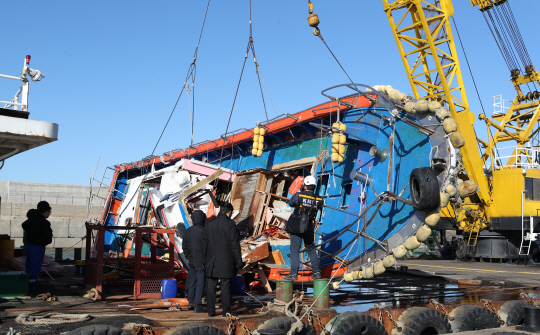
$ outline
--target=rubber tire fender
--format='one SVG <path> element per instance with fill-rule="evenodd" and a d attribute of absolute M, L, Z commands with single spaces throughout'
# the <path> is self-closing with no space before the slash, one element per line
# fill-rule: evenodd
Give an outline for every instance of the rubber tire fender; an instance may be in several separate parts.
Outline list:
<path fill-rule="evenodd" d="M 449 315 L 455 319 L 450 322 L 453 333 L 461 332 L 495 328 L 500 327 L 500 323 L 496 315 L 486 308 L 475 305 L 465 305 L 454 308 Z"/>
<path fill-rule="evenodd" d="M 419 168 L 416 168 L 411 171 L 410 178 L 410 188 L 411 198 L 414 208 L 421 211 L 432 210 L 438 208 L 440 204 L 440 195 L 439 184 L 437 178 L 437 174 L 431 167 L 423 167 Z"/>
<path fill-rule="evenodd" d="M 446 317 L 442 312 L 434 309 L 423 307 L 413 307 L 408 309 L 400 315 L 397 321 L 398 326 L 402 328 L 400 335 L 419 335 L 426 331 L 430 334 L 446 334 L 452 332 L 451 326 Z M 393 329 L 391 334 L 397 334 L 395 329 Z"/>
<path fill-rule="evenodd" d="M 530 303 L 525 301 L 515 300 L 511 300 L 506 302 L 499 308 L 498 313 L 499 317 L 505 322 L 504 326 L 508 326 L 508 327 L 512 326 L 521 325 L 524 323 L 524 307 L 536 307 Z"/>
<path fill-rule="evenodd" d="M 99 325 L 91 325 L 77 328 L 64 334 L 66 335 L 130 335 L 130 333 L 120 328 L 113 326 L 106 325 L 102 325 L 98 324 Z"/>
<path fill-rule="evenodd" d="M 221 330 L 206 323 L 202 322 L 188 322 L 168 330 L 164 335 L 225 335 L 225 333 Z"/>
<path fill-rule="evenodd" d="M 337 315 L 326 325 L 325 329 L 329 331 L 331 335 L 356 335 L 360 334 L 365 335 L 388 335 L 383 325 L 375 318 L 367 314 L 353 311 L 349 311 Z M 324 331 L 320 334 L 324 335 Z"/>
<path fill-rule="evenodd" d="M 271 319 L 267 320 L 257 327 L 257 330 L 264 329 L 274 329 L 285 330 L 287 333 L 291 329 L 292 325 L 296 322 L 296 319 L 292 317 L 276 317 Z M 302 322 L 303 326 L 301 330 L 294 335 L 316 335 L 316 331 L 306 323 Z"/>

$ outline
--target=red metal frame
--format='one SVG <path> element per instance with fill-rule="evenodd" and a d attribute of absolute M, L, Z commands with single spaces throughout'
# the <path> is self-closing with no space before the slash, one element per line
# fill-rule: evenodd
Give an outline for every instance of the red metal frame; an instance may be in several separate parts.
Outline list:
<path fill-rule="evenodd" d="M 160 298 L 161 281 L 164 279 L 174 279 L 174 229 L 160 229 L 129 227 L 106 226 L 98 225 L 87 225 L 85 273 L 85 285 L 93 285 L 103 298 L 103 267 L 104 263 L 132 262 L 134 267 L 134 284 L 133 295 L 135 299 L 144 298 Z M 126 258 L 108 258 L 104 257 L 104 243 L 105 231 L 110 229 L 119 230 L 130 230 L 135 231 L 135 256 Z M 169 234 L 169 262 L 161 260 L 156 257 L 157 249 L 157 234 Z M 142 233 L 151 233 L 151 258 L 144 258 L 141 256 L 142 244 Z M 97 252 L 96 257 L 91 258 L 92 242 L 92 231 L 97 231 L 96 241 L 97 245 Z"/>

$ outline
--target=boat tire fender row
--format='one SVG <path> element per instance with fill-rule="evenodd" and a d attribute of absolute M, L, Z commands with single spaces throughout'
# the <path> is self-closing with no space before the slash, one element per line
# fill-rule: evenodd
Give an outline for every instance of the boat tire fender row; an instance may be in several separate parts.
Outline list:
<path fill-rule="evenodd" d="M 89 334 L 96 335 L 129 335 L 130 333 L 120 328 L 114 326 L 104 325 L 99 324 L 97 325 L 91 325 L 77 328 L 66 333 L 66 335 L 85 335 Z"/>
<path fill-rule="evenodd" d="M 392 335 L 407 335 L 430 334 L 446 334 L 452 331 L 451 325 L 445 315 L 441 312 L 434 309 L 422 307 L 414 307 L 405 311 L 398 319 L 397 323 L 403 329 L 399 334 L 394 328 L 392 331 Z"/>
<path fill-rule="evenodd" d="M 508 326 L 508 327 L 512 326 L 521 325 L 524 323 L 524 307 L 534 307 L 534 305 L 530 303 L 525 301 L 515 300 L 511 300 L 504 303 L 500 308 L 498 312 L 499 317 L 505 322 L 504 326 Z"/>
<path fill-rule="evenodd" d="M 296 321 L 296 319 L 292 317 L 275 317 L 266 321 L 257 327 L 257 330 L 268 329 L 276 329 L 283 330 L 288 332 Z M 316 331 L 306 323 L 302 322 L 303 326 L 301 330 L 295 333 L 295 335 L 316 335 Z"/>
<path fill-rule="evenodd" d="M 453 309 L 449 316 L 454 318 L 454 320 L 450 322 L 453 333 L 461 332 L 495 328 L 500 327 L 500 323 L 496 315 L 486 308 L 475 305 L 464 305 Z"/>
<path fill-rule="evenodd" d="M 439 208 L 440 203 L 440 196 L 439 183 L 437 179 L 437 174 L 431 167 L 422 167 L 413 169 L 410 175 L 410 187 L 411 199 L 413 203 L 413 207 L 418 210 L 427 211 Z"/>
<path fill-rule="evenodd" d="M 325 329 L 330 332 L 330 335 L 355 335 L 359 334 L 366 335 L 388 335 L 383 325 L 375 318 L 367 314 L 353 311 L 349 311 L 337 315 L 326 325 Z"/>
<path fill-rule="evenodd" d="M 175 327 L 170 329 L 163 335 L 225 335 L 225 333 L 221 330 L 203 322 L 188 322 Z"/>

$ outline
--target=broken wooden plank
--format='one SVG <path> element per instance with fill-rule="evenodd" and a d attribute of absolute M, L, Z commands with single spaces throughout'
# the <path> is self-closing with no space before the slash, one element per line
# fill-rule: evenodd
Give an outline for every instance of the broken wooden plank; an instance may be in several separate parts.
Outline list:
<path fill-rule="evenodd" d="M 257 192 L 270 195 L 270 196 L 275 197 L 281 200 L 291 200 L 287 197 L 281 196 L 276 194 L 265 192 L 257 190 L 255 191 Z"/>
<path fill-rule="evenodd" d="M 265 288 L 267 292 L 268 293 L 272 293 L 273 291 L 263 270 L 261 266 L 259 265 L 258 264 L 257 272 L 261 281 L 262 284 Z"/>
<path fill-rule="evenodd" d="M 220 168 L 218 171 L 217 171 L 213 174 L 207 177 L 201 181 L 191 188 L 184 192 L 183 193 L 183 197 L 180 198 L 185 198 L 199 189 L 218 178 L 223 172 Z"/>

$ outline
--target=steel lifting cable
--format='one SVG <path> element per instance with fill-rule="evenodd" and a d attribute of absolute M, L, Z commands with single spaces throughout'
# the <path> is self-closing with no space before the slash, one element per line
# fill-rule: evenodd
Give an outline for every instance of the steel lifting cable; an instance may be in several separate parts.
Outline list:
<path fill-rule="evenodd" d="M 507 39 L 511 41 L 515 51 L 517 55 L 516 59 L 519 58 L 524 68 L 528 65 L 525 58 L 518 40 L 513 30 L 513 28 L 508 21 L 508 19 L 504 12 L 498 6 L 494 6 L 494 12 L 497 18 L 502 29 L 508 37 Z"/>
<path fill-rule="evenodd" d="M 195 65 L 197 57 L 198 51 L 208 12 L 209 7 L 211 0 L 208 1 L 202 25 L 198 42 L 196 46 L 192 62 L 189 66 L 184 84 L 171 112 L 161 133 L 149 157 L 153 156 L 172 117 L 175 111 L 181 97 L 183 93 L 186 88 L 186 83 L 193 74 L 195 70 Z M 137 194 L 137 191 L 140 189 L 141 183 L 134 194 L 131 198 L 126 206 L 122 212 L 117 216 L 120 217 L 129 206 L 128 206 L 133 200 Z M 147 177 L 151 170 L 147 171 L 142 180 L 143 180 Z M 194 118 L 192 118 L 192 128 L 193 124 Z M 194 112 L 194 105 L 193 110 Z"/>
<path fill-rule="evenodd" d="M 511 8 L 509 2 L 507 2 L 502 5 L 509 7 L 507 8 L 511 22 L 514 25 L 516 34 L 521 42 L 524 51 L 528 59 L 530 65 L 532 63 L 523 39 L 514 16 Z"/>
<path fill-rule="evenodd" d="M 485 114 L 484 106 L 483 106 L 482 102 L 476 83 L 467 57 L 462 41 L 460 37 L 459 31 L 456 23 L 454 19 L 454 17 L 452 17 L 452 19 L 455 29 L 456 27 L 456 32 L 461 46 L 464 54 L 469 71 L 471 75 L 472 80 L 475 87 L 476 92 L 484 114 Z"/>
<path fill-rule="evenodd" d="M 261 82 L 259 72 L 260 71 L 256 56 L 252 31 L 252 11 L 251 0 L 250 0 L 249 4 L 250 16 L 249 25 L 250 23 L 250 34 L 243 64 L 235 95 L 232 106 L 224 136 L 226 138 L 230 124 L 236 101 L 242 79 L 246 63 L 250 50 L 251 50 L 255 64 L 255 68 L 258 79 L 260 90 L 266 118 L 268 121 L 268 116 Z M 219 166 L 221 166 L 225 145 L 225 143 L 223 143 L 219 162 Z M 234 141 L 231 148 L 231 155 L 234 155 Z"/>

